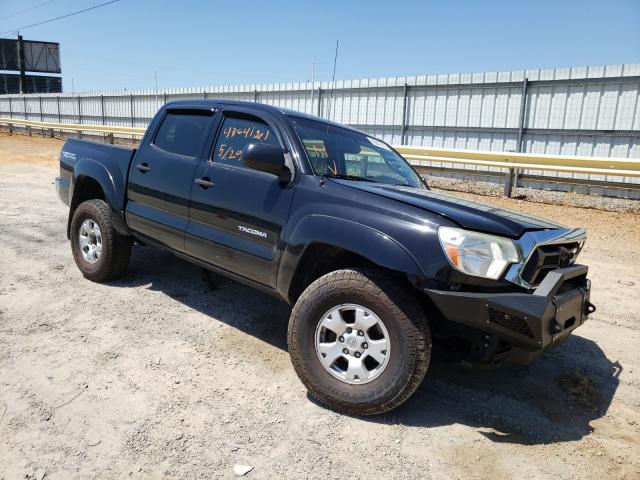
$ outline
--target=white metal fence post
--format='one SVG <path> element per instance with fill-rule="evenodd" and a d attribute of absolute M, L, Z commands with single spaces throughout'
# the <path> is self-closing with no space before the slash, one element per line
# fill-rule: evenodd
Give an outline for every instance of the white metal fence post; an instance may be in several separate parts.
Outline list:
<path fill-rule="evenodd" d="M 406 141 L 407 121 L 408 94 L 408 86 L 406 82 L 403 87 L 403 103 L 401 125 L 401 144 L 404 145 Z"/>
<path fill-rule="evenodd" d="M 516 144 L 516 152 L 522 152 L 522 148 L 526 108 L 527 104 L 527 99 L 528 79 L 526 76 L 523 81 L 519 114 L 519 123 Z M 517 184 L 518 169 L 508 169 L 508 171 L 505 175 L 504 192 L 504 196 L 511 197 L 513 187 L 518 185 Z"/>

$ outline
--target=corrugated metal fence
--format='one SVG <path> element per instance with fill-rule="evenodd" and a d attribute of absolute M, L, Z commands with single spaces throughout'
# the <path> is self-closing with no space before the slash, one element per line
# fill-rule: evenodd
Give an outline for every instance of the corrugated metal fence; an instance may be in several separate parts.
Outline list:
<path fill-rule="evenodd" d="M 110 91 L 73 94 L 10 95 L 0 96 L 0 116 L 66 123 L 92 123 L 109 125 L 145 127 L 158 108 L 165 102 L 180 99 L 220 98 L 256 101 L 313 114 L 356 127 L 395 144 L 461 149 L 640 158 L 640 64 L 601 66 L 507 72 L 436 75 L 328 82 L 248 85 L 136 91 Z M 554 180 L 561 178 L 583 180 L 588 190 L 624 196 L 638 196 L 639 179 L 620 177 L 527 171 L 529 178 L 540 177 L 535 185 L 558 189 Z M 454 168 L 463 169 L 465 176 L 501 171 L 497 169 L 434 162 L 431 167 L 452 173 Z"/>

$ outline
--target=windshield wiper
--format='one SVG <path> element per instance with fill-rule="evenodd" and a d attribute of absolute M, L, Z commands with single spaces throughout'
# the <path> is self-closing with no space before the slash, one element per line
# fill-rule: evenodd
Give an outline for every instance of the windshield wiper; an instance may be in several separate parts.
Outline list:
<path fill-rule="evenodd" d="M 358 181 L 364 181 L 368 182 L 377 183 L 379 183 L 369 178 L 364 177 L 355 175 L 339 174 L 328 174 L 327 177 L 332 178 L 344 179 Z"/>

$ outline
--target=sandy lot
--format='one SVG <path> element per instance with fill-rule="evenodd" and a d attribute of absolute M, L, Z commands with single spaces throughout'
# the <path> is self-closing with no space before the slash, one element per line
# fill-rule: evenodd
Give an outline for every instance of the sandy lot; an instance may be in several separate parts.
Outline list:
<path fill-rule="evenodd" d="M 469 372 L 436 357 L 423 385 L 406 405 L 384 416 L 361 419 L 336 414 L 313 403 L 296 377 L 286 353 L 287 308 L 271 298 L 224 279 L 206 280 L 199 269 L 153 248 L 136 246 L 127 278 L 98 286 L 83 279 L 73 262 L 65 232 L 67 209 L 57 198 L 53 186 L 61 140 L 0 136 L 0 479 L 24 479 L 46 469 L 46 479 L 96 478 L 187 479 L 234 478 L 234 464 L 254 466 L 247 478 L 469 478 L 640 479 L 640 215 L 618 213 L 457 194 L 551 218 L 571 226 L 588 226 L 590 238 L 580 260 L 590 265 L 596 314 L 568 341 L 528 368 L 511 366 Z"/>

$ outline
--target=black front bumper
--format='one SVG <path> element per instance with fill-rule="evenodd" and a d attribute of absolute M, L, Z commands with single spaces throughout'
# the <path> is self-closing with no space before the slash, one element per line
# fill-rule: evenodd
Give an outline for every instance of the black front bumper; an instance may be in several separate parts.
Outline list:
<path fill-rule="evenodd" d="M 518 363 L 529 363 L 546 350 L 564 339 L 576 328 L 583 323 L 596 308 L 590 303 L 590 282 L 587 278 L 588 267 L 581 264 L 549 272 L 534 292 L 501 293 L 453 292 L 434 290 L 424 290 L 446 319 L 487 333 L 512 347 L 508 359 Z"/>

